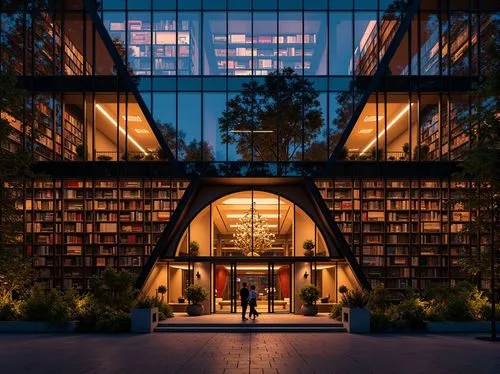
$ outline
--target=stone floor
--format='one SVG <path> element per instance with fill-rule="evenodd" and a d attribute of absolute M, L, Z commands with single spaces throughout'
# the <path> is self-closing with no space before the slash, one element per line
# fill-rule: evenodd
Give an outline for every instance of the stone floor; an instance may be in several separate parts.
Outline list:
<path fill-rule="evenodd" d="M 263 323 L 280 324 L 278 323 L 289 324 L 301 324 L 305 323 L 310 324 L 334 324 L 340 322 L 329 318 L 329 313 L 319 313 L 313 317 L 308 317 L 298 314 L 285 313 L 281 314 L 277 313 L 260 313 L 259 317 L 254 322 L 253 320 L 244 322 L 241 319 L 241 313 L 222 313 L 208 314 L 196 317 L 190 317 L 185 313 L 175 313 L 175 318 L 169 319 L 162 321 L 171 324 L 220 324 L 232 324 L 237 325 L 254 323 L 256 324 Z"/>
<path fill-rule="evenodd" d="M 142 335 L 21 335 L 9 334 L 0 335 L 0 373 L 105 373 L 253 373 L 434 373 L 500 373 L 500 344 L 476 340 L 473 336 L 457 335 L 377 335 L 266 333 L 174 334 L 165 333 Z"/>

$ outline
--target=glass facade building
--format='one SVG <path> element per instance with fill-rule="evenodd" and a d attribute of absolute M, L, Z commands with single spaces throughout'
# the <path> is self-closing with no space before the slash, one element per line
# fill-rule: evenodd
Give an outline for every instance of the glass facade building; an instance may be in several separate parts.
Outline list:
<path fill-rule="evenodd" d="M 306 282 L 316 282 L 334 301 L 341 275 L 346 283 L 373 286 L 381 283 L 391 290 L 422 289 L 433 281 L 451 285 L 463 278 L 458 259 L 482 244 L 473 242 L 461 231 L 474 213 L 447 202 L 472 182 L 453 179 L 458 160 L 470 145 L 463 124 L 472 109 L 471 87 L 485 68 L 482 56 L 487 41 L 499 33 L 500 2 L 488 0 L 346 0 L 140 0 L 67 1 L 59 0 L 9 1 L 0 4 L 0 63 L 13 67 L 26 94 L 21 114 L 2 113 L 14 130 L 4 148 L 9 151 L 26 147 L 44 175 L 24 184 L 17 204 L 24 217 L 24 235 L 19 243 L 24 253 L 36 256 L 37 277 L 49 287 L 88 289 L 90 277 L 106 267 L 124 268 L 139 273 L 141 287 L 161 282 L 182 286 L 205 279 L 214 296 L 211 311 L 224 307 L 233 312 L 233 303 L 218 299 L 249 271 L 262 276 L 261 289 L 279 290 L 280 297 L 269 297 L 269 311 L 279 308 L 294 312 L 293 289 L 304 281 L 303 266 L 312 276 Z M 230 246 L 242 218 L 249 210 L 253 229 L 256 208 L 270 221 L 265 224 L 274 237 L 272 247 L 257 259 Z M 224 212 L 225 202 L 232 193 L 241 193 L 236 199 L 251 199 L 245 209 Z M 303 240 L 314 241 L 315 256 L 304 257 Z M 193 240 L 202 246 L 196 260 L 189 249 Z M 226 199 L 214 190 L 231 185 Z M 210 236 L 191 239 L 197 230 Z M 259 209 L 258 199 L 271 199 Z M 252 228 L 251 254 L 256 246 Z M 200 194 L 213 198 L 196 202 Z"/>

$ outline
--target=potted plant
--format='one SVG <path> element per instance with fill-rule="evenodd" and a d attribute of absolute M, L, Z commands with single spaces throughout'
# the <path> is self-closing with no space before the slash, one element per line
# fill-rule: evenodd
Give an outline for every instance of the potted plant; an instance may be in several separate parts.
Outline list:
<path fill-rule="evenodd" d="M 112 159 L 112 157 L 107 155 L 101 155 L 96 158 L 100 161 L 111 161 Z"/>
<path fill-rule="evenodd" d="M 304 316 L 313 316 L 317 315 L 318 311 L 318 306 L 317 308 L 316 302 L 320 296 L 320 290 L 315 285 L 311 284 L 303 285 L 299 291 L 299 297 L 304 303 L 301 308 L 301 311 Z"/>
<path fill-rule="evenodd" d="M 409 143 L 404 143 L 402 150 L 404 154 L 404 160 L 408 161 L 410 158 L 410 147 Z"/>
<path fill-rule="evenodd" d="M 418 144 L 414 149 L 414 158 L 415 160 L 424 161 L 428 161 L 429 159 L 429 152 L 430 150 L 428 145 L 426 144 L 421 144 L 419 148 Z"/>
<path fill-rule="evenodd" d="M 163 303 L 164 299 L 164 295 L 165 295 L 167 291 L 167 287 L 164 285 L 160 285 L 157 290 L 157 294 L 160 294 L 161 296 L 161 303 Z"/>
<path fill-rule="evenodd" d="M 352 291 L 348 290 L 342 295 L 341 303 L 342 307 L 342 321 L 346 330 L 350 333 L 366 333 L 370 332 L 370 311 L 366 307 L 370 298 L 366 291 L 360 289 L 356 289 Z"/>
<path fill-rule="evenodd" d="M 191 257 L 192 256 L 198 256 L 199 254 L 200 245 L 199 244 L 197 241 L 191 241 L 189 245 L 189 249 Z"/>
<path fill-rule="evenodd" d="M 159 320 L 158 315 L 158 308 L 156 305 L 155 300 L 151 297 L 143 297 L 137 301 L 136 306 L 131 311 L 131 332 L 136 333 L 151 333 L 157 325 Z"/>
<path fill-rule="evenodd" d="M 313 241 L 309 239 L 310 240 L 305 240 L 303 243 L 304 255 L 309 257 L 314 255 L 314 251 L 315 245 Z"/>
<path fill-rule="evenodd" d="M 192 303 L 187 306 L 187 314 L 190 316 L 200 316 L 203 311 L 203 305 L 200 304 L 208 299 L 208 294 L 206 290 L 202 286 L 198 285 L 191 285 L 186 289 L 185 294 L 186 298 Z"/>

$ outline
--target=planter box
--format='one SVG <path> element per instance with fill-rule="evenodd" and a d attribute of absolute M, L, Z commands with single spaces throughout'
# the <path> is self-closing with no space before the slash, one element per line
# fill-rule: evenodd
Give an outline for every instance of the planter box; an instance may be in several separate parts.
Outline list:
<path fill-rule="evenodd" d="M 71 321 L 63 323 L 42 322 L 32 321 L 0 321 L 0 333 L 72 333 L 76 331 L 78 321 Z"/>
<path fill-rule="evenodd" d="M 458 322 L 447 321 L 443 322 L 426 322 L 426 328 L 428 332 L 437 333 L 487 333 L 491 331 L 491 322 L 487 321 Z M 497 332 L 500 332 L 500 321 L 497 321 L 496 328 Z"/>
<path fill-rule="evenodd" d="M 365 308 L 348 308 L 342 307 L 342 321 L 345 329 L 350 333 L 370 333 L 370 311 Z"/>
<path fill-rule="evenodd" d="M 131 312 L 131 332 L 136 333 L 151 333 L 157 325 L 159 317 L 158 308 L 152 308 L 144 309 L 134 308 Z"/>

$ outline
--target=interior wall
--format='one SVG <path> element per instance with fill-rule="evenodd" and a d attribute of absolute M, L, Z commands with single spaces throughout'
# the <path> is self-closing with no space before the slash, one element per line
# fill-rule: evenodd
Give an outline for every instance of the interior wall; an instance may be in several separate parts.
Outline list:
<path fill-rule="evenodd" d="M 170 267 L 169 270 L 169 277 L 168 294 L 169 302 L 177 303 L 179 297 L 183 296 L 182 281 L 182 269 Z"/>
<path fill-rule="evenodd" d="M 304 254 L 303 244 L 305 240 L 310 240 L 315 241 L 315 226 L 312 220 L 299 208 L 295 205 L 295 214 L 294 212 L 295 219 L 295 223 L 294 227 L 295 233 L 295 256 L 303 256 Z"/>
<path fill-rule="evenodd" d="M 336 285 L 335 266 L 330 268 L 322 269 L 321 272 L 321 279 L 322 293 L 321 297 L 329 296 L 329 302 L 335 302 L 336 290 L 337 289 Z"/>
<path fill-rule="evenodd" d="M 117 154 L 116 153 L 116 142 L 114 142 L 106 136 L 100 131 L 96 128 L 95 133 L 95 148 L 94 148 L 96 152 L 108 152 Z M 116 155 L 109 155 L 114 158 L 112 159 L 116 161 Z"/>
<path fill-rule="evenodd" d="M 193 220 L 190 226 L 190 242 L 197 241 L 200 245 L 199 256 L 210 256 L 211 237 L 210 232 L 211 234 L 210 226 L 211 228 L 210 206 L 208 206 Z"/>
<path fill-rule="evenodd" d="M 167 286 L 168 290 L 168 284 L 167 267 L 165 264 L 156 264 L 143 290 L 144 295 L 155 297 L 157 296 L 157 290 L 160 285 Z M 164 296 L 164 301 L 168 301 L 166 298 L 168 294 Z"/>
<path fill-rule="evenodd" d="M 348 264 L 339 264 L 338 269 L 338 287 L 337 286 L 336 291 L 338 294 L 338 289 L 339 287 L 343 285 L 347 287 L 350 290 L 356 289 L 361 287 L 357 281 L 352 270 Z M 340 301 L 341 295 L 337 294 L 337 296 Z"/>
<path fill-rule="evenodd" d="M 213 294 L 211 286 L 211 281 L 210 262 L 198 262 L 194 264 L 194 274 L 197 274 L 198 271 L 200 275 L 199 279 L 196 275 L 194 278 L 194 283 L 204 288 L 209 295 L 209 299 L 202 303 L 204 309 L 203 313 L 206 314 L 213 312 L 211 309 L 211 295 Z"/>
<path fill-rule="evenodd" d="M 312 275 L 311 274 L 311 268 L 310 263 L 306 262 L 295 262 L 294 285 L 295 290 L 294 294 L 295 298 L 294 305 L 294 310 L 296 314 L 300 314 L 302 304 L 302 300 L 298 296 L 300 290 L 302 286 L 311 282 Z M 306 271 L 309 275 L 307 279 L 303 276 Z"/>

